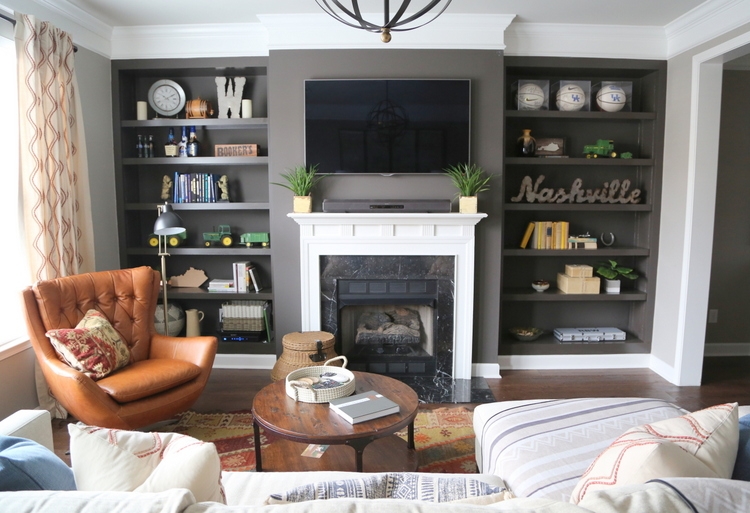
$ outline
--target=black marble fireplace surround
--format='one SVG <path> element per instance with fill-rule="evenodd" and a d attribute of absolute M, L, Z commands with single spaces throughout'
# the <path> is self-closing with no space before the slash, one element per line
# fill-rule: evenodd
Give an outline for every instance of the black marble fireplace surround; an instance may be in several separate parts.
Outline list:
<path fill-rule="evenodd" d="M 338 280 L 435 280 L 437 287 L 437 300 L 434 306 L 436 323 L 435 338 L 432 342 L 436 370 L 434 375 L 413 377 L 393 376 L 412 386 L 417 392 L 422 402 L 430 403 L 445 402 L 487 402 L 495 400 L 484 379 L 478 378 L 457 380 L 453 378 L 454 285 L 455 269 L 455 258 L 451 256 L 394 256 L 329 255 L 320 257 L 321 329 L 336 335 L 336 351 L 341 354 L 344 346 L 349 347 L 351 343 L 342 343 L 340 325 L 340 308 L 338 290 Z"/>

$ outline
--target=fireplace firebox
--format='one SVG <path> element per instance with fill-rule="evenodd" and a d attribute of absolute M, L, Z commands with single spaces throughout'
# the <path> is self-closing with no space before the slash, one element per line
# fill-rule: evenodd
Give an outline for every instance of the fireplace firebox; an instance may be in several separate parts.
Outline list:
<path fill-rule="evenodd" d="M 342 354 L 348 357 L 350 369 L 401 377 L 414 376 L 435 376 L 437 364 L 436 352 L 438 299 L 438 281 L 433 279 L 338 279 L 336 288 L 337 294 L 339 335 Z"/>

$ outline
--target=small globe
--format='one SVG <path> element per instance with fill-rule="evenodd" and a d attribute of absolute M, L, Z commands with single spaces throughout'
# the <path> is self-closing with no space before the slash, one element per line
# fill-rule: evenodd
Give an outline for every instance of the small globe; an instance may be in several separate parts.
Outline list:
<path fill-rule="evenodd" d="M 182 307 L 174 303 L 168 303 L 168 322 L 169 336 L 178 336 L 182 331 L 186 323 L 185 313 Z M 165 333 L 164 326 L 164 309 L 162 304 L 158 304 L 155 313 L 155 324 L 156 332 L 163 335 Z"/>

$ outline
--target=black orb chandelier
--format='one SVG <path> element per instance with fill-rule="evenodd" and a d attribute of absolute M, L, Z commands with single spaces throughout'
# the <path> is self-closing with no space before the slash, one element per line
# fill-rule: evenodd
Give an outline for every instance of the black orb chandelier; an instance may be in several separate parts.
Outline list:
<path fill-rule="evenodd" d="M 381 39 L 385 44 L 391 41 L 391 32 L 413 30 L 423 26 L 433 21 L 444 12 L 453 0 L 423 0 L 416 2 L 418 10 L 412 14 L 405 14 L 411 3 L 411 0 L 402 0 L 399 8 L 391 16 L 390 4 L 389 0 L 383 0 L 383 23 L 377 23 L 365 20 L 360 9 L 359 0 L 352 0 L 348 2 L 336 0 L 315 0 L 318 5 L 328 14 L 340 22 L 351 27 L 358 28 L 371 32 L 381 34 Z M 431 13 L 426 22 L 422 22 L 418 20 L 435 9 L 436 13 Z M 351 3 L 351 7 L 346 7 L 344 3 Z"/>

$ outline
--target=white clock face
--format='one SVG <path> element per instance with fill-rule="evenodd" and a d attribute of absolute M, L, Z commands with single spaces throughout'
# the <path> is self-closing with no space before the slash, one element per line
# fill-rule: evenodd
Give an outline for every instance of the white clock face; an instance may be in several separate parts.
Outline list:
<path fill-rule="evenodd" d="M 152 85 L 148 96 L 149 102 L 154 110 L 160 114 L 167 116 L 175 115 L 181 111 L 185 104 L 185 96 L 184 92 L 180 86 L 174 82 L 169 80 L 160 80 Z"/>

